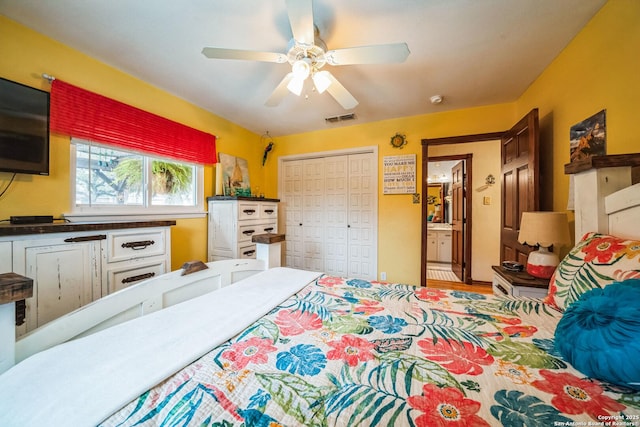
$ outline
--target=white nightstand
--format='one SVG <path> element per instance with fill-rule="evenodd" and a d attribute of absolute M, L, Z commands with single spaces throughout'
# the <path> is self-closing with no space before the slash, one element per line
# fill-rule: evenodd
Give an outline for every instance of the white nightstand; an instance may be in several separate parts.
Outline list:
<path fill-rule="evenodd" d="M 494 271 L 493 284 L 492 282 L 494 295 L 508 295 L 516 297 L 525 297 L 541 299 L 547 295 L 549 283 L 549 279 L 544 279 L 536 278 L 530 275 L 526 271 L 518 272 L 512 272 L 507 270 L 500 266 L 491 266 Z"/>

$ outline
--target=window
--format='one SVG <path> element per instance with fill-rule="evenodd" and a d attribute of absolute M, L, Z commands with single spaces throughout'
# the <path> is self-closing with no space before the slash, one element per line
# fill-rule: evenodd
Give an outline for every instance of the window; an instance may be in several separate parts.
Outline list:
<path fill-rule="evenodd" d="M 203 166 L 158 157 L 154 157 L 126 150 L 117 149 L 78 139 L 72 139 L 72 169 L 76 171 L 72 184 L 72 192 L 74 199 L 74 213 L 89 214 L 113 213 L 118 215 L 147 213 L 151 214 L 172 213 L 203 212 Z"/>

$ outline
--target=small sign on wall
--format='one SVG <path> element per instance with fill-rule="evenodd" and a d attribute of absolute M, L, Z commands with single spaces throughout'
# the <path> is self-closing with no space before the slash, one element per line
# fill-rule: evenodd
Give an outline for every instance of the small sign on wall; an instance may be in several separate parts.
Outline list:
<path fill-rule="evenodd" d="M 384 156 L 383 161 L 383 194 L 416 194 L 416 154 L 410 154 L 408 155 Z"/>

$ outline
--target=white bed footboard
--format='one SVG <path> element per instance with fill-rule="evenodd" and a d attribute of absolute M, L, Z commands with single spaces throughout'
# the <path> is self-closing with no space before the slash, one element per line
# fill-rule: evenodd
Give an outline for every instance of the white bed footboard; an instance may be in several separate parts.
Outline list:
<path fill-rule="evenodd" d="M 139 283 L 109 295 L 48 323 L 26 334 L 15 342 L 15 362 L 17 363 L 34 354 L 61 343 L 90 334 L 126 321 L 179 303 L 216 290 L 266 269 L 264 260 L 242 259 L 244 260 L 233 260 L 216 261 L 205 264 L 209 268 L 183 276 L 183 270 L 174 271 Z"/>

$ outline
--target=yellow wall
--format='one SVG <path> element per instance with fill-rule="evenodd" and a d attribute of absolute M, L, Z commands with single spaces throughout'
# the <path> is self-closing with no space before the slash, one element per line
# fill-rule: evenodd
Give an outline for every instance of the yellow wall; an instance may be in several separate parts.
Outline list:
<path fill-rule="evenodd" d="M 82 54 L 0 16 L 0 75 L 38 88 L 49 89 L 39 74 L 46 72 L 71 83 L 217 135 L 219 151 L 248 158 L 252 182 L 270 197 L 277 197 L 277 157 L 288 155 L 375 145 L 379 147 L 379 171 L 384 156 L 415 153 L 421 159 L 421 139 L 501 131 L 509 128 L 532 108 L 540 108 L 544 197 L 549 199 L 547 206 L 560 211 L 565 210 L 568 191 L 568 180 L 563 169 L 569 158 L 569 127 L 602 109 L 607 108 L 607 150 L 609 154 L 640 152 L 640 140 L 637 136 L 638 101 L 640 97 L 640 2 L 636 0 L 610 0 L 595 17 L 516 102 L 469 109 L 387 120 L 364 125 L 355 125 L 275 138 L 275 147 L 264 169 L 261 165 L 262 148 L 259 136 Z M 420 239 L 421 205 L 412 203 L 411 195 L 382 195 L 381 176 L 379 180 L 378 271 L 387 271 L 389 280 L 418 284 L 420 280 Z M 55 137 L 52 142 L 52 173 L 51 177 L 21 176 L 0 201 L 0 220 L 10 215 L 51 214 L 57 215 L 69 211 L 68 140 Z M 173 231 L 173 269 L 188 259 L 204 259 L 206 255 L 206 223 L 204 219 L 179 220 Z M 405 134 L 409 143 L 401 150 L 390 147 L 390 137 L 398 132 Z M 211 194 L 213 181 L 211 169 L 207 167 L 205 196 Z M 0 186 L 8 175 L 0 174 Z M 417 176 L 421 176 L 420 161 Z"/>
<path fill-rule="evenodd" d="M 543 150 L 550 173 L 544 179 L 544 191 L 553 194 L 552 206 L 555 211 L 565 211 L 567 206 L 569 179 L 564 173 L 564 165 L 569 162 L 569 131 L 571 126 L 606 108 L 607 154 L 640 153 L 640 137 L 638 131 L 640 88 L 640 0 L 610 0 L 574 39 L 569 45 L 517 101 L 518 115 L 523 115 L 536 106 L 539 110 L 542 145 L 547 148 Z"/>
<path fill-rule="evenodd" d="M 0 76 L 34 87 L 49 91 L 50 87 L 47 81 L 41 78 L 41 73 L 47 73 L 67 82 L 209 133 L 216 134 L 218 151 L 242 157 L 248 160 L 252 180 L 261 181 L 264 172 L 261 164 L 262 148 L 259 136 L 170 94 L 16 23 L 0 15 Z M 8 191 L 0 200 L 0 220 L 13 215 L 50 215 L 59 216 L 71 210 L 69 171 L 70 155 L 68 138 L 53 135 L 51 139 L 50 160 L 50 175 L 45 177 L 32 175 L 18 175 Z M 180 219 L 172 230 L 172 269 L 179 268 L 185 261 L 197 259 L 206 261 L 206 218 Z M 214 175 L 212 166 L 205 167 L 205 197 L 212 195 Z M 12 174 L 0 173 L 0 188 L 4 188 Z"/>

